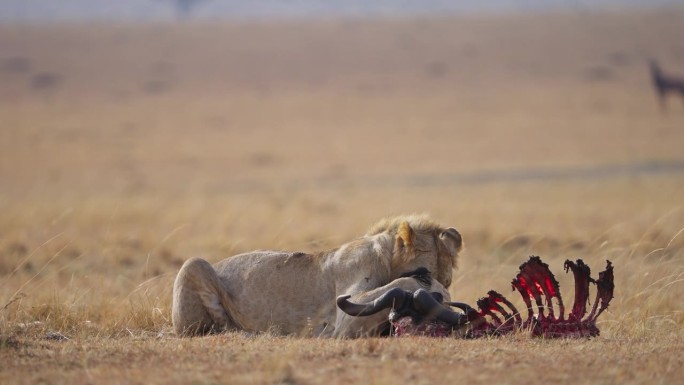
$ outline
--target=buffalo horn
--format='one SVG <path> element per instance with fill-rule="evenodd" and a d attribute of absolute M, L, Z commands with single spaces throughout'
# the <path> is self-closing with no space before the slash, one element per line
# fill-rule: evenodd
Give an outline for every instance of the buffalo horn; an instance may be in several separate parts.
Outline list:
<path fill-rule="evenodd" d="M 337 306 L 347 314 L 354 316 L 366 316 L 375 314 L 384 309 L 393 307 L 396 308 L 401 308 L 406 300 L 407 294 L 405 291 L 399 288 L 395 288 L 388 291 L 370 303 L 366 304 L 357 304 L 349 301 L 350 295 L 343 295 L 337 298 Z"/>
<path fill-rule="evenodd" d="M 471 312 L 476 312 L 476 310 L 469 305 L 464 303 L 458 302 L 446 302 L 443 304 L 450 306 L 458 308 L 462 310 L 465 314 L 469 314 Z"/>
<path fill-rule="evenodd" d="M 449 308 L 437 302 L 433 296 L 428 292 L 422 289 L 418 289 L 414 294 L 414 303 L 418 311 L 427 317 L 437 319 L 450 325 L 455 326 L 459 326 L 468 322 L 467 316 L 453 311 Z"/>

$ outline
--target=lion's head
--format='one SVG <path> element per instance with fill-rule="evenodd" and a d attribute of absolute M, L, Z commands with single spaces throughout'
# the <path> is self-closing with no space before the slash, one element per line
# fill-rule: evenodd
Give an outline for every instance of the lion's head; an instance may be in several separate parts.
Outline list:
<path fill-rule="evenodd" d="M 424 216 L 411 215 L 398 217 L 382 220 L 372 227 L 366 235 L 371 236 L 385 232 L 394 237 L 394 244 L 392 254 L 392 279 L 399 277 L 403 274 L 421 267 L 429 268 L 433 278 L 447 288 L 451 285 L 452 272 L 456 265 L 458 254 L 463 246 L 462 238 L 459 232 L 453 228 L 443 228 Z"/>

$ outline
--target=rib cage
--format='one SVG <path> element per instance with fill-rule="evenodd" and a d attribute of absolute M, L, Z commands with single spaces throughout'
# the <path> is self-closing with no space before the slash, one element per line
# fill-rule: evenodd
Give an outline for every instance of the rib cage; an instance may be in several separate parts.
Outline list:
<path fill-rule="evenodd" d="M 580 258 L 575 262 L 566 259 L 564 266 L 566 271 L 572 270 L 575 282 L 575 298 L 571 311 L 566 320 L 564 307 L 558 282 L 546 263 L 537 256 L 533 256 L 520 266 L 520 270 L 512 282 L 513 289 L 521 295 L 527 308 L 527 316 L 524 321 L 515 306 L 497 291 L 489 291 L 487 295 L 476 302 L 480 311 L 472 311 L 468 314 L 470 325 L 466 333 L 472 337 L 504 334 L 519 330 L 530 330 L 532 335 L 547 338 L 567 337 L 576 338 L 599 336 L 599 330 L 595 323 L 598 316 L 608 307 L 614 291 L 614 279 L 612 263 L 608 260 L 606 269 L 599 274 L 599 280 L 594 280 L 590 275 L 590 268 Z M 589 293 L 590 282 L 596 284 L 597 288 L 596 298 L 589 315 L 585 317 Z M 554 311 L 557 306 L 558 314 Z M 555 297 L 557 305 L 553 301 Z"/>

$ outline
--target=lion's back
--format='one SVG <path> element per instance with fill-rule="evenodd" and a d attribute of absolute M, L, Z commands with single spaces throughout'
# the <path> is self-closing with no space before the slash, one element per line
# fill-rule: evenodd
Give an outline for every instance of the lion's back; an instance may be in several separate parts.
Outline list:
<path fill-rule="evenodd" d="M 299 252 L 255 251 L 228 258 L 214 265 L 218 275 L 229 294 L 234 298 L 236 305 L 245 317 L 253 325 L 244 325 L 254 330 L 268 330 L 274 327 L 284 333 L 295 333 L 301 331 L 303 325 L 310 321 L 312 314 L 332 305 L 333 301 L 324 301 L 328 298 L 334 298 L 334 284 L 330 277 L 324 276 L 317 258 L 313 255 Z"/>

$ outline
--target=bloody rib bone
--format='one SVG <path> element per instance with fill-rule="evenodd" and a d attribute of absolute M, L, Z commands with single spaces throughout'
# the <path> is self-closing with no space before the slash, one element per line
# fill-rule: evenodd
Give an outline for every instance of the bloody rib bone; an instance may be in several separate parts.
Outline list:
<path fill-rule="evenodd" d="M 540 317 L 544 317 L 544 310 L 547 309 L 549 313 L 548 318 L 555 319 L 552 300 L 555 296 L 559 303 L 560 320 L 564 319 L 564 307 L 562 299 L 560 295 L 559 285 L 555 277 L 550 271 L 547 264 L 542 262 L 538 256 L 534 256 L 520 266 L 520 271 L 516 277 L 512 282 L 513 289 L 519 291 L 528 306 L 528 317 L 530 317 L 532 310 L 529 301 L 529 297 L 534 298 L 537 305 Z M 543 306 L 541 297 L 542 293 L 545 297 L 547 306 Z"/>
<path fill-rule="evenodd" d="M 570 268 L 572 270 L 575 282 L 575 300 L 571 312 L 569 316 L 569 320 L 578 321 L 582 319 L 586 313 L 586 306 L 589 295 L 589 284 L 593 281 L 590 276 L 590 268 L 582 260 L 578 260 L 576 263 L 566 259 L 564 266 L 566 274 Z"/>
<path fill-rule="evenodd" d="M 613 297 L 614 289 L 614 278 L 612 265 L 610 261 L 607 261 L 607 267 L 605 271 L 599 273 L 599 279 L 595 282 L 598 289 L 596 299 L 594 302 L 594 306 L 589 316 L 589 320 L 595 321 L 598 316 L 606 309 L 608 308 L 609 304 Z M 600 299 L 601 303 L 598 313 L 594 315 L 594 311 Z"/>

